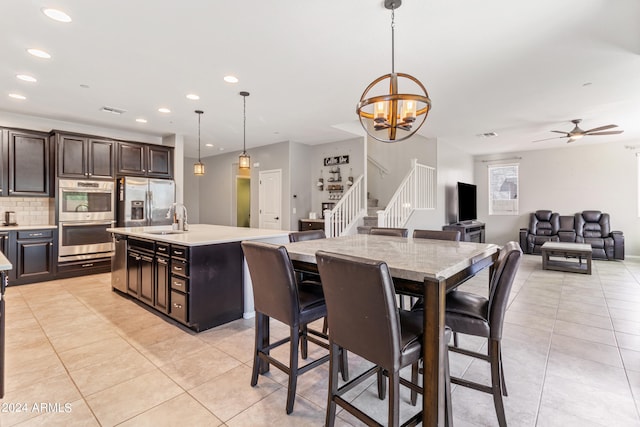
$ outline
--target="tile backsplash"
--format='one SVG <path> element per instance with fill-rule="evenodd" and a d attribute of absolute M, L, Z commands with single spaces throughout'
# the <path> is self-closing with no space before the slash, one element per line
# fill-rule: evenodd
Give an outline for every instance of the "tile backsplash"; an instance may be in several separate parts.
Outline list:
<path fill-rule="evenodd" d="M 48 225 L 54 223 L 54 215 L 55 201 L 53 198 L 39 197 L 0 197 L 0 224 L 4 224 L 5 214 L 6 211 L 15 211 L 18 225 Z"/>

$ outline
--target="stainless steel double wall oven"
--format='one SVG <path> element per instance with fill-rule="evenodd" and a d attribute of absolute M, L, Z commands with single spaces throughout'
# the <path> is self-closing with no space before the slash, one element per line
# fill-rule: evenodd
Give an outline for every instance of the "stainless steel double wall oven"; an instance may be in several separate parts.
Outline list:
<path fill-rule="evenodd" d="M 113 256 L 115 247 L 112 235 L 105 230 L 115 225 L 115 187 L 113 181 L 81 180 L 59 179 L 58 212 L 59 235 L 58 262 L 93 259 Z"/>

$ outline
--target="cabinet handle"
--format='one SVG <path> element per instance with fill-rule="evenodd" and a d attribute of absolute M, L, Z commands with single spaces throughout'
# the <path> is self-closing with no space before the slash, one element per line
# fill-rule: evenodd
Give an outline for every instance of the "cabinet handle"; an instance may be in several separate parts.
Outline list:
<path fill-rule="evenodd" d="M 182 267 L 174 266 L 174 269 L 178 271 L 182 271 Z"/>
<path fill-rule="evenodd" d="M 182 251 L 174 250 L 174 254 L 177 255 L 182 255 L 185 253 Z"/>
<path fill-rule="evenodd" d="M 29 237 L 38 237 L 43 236 L 43 233 L 31 233 L 30 232 Z"/>
<path fill-rule="evenodd" d="M 165 265 L 167 264 L 167 261 L 161 258 L 157 258 L 158 263 Z"/>
<path fill-rule="evenodd" d="M 84 268 L 91 267 L 95 264 L 91 263 L 86 263 L 88 264 L 82 264 L 82 266 L 80 267 Z"/>
<path fill-rule="evenodd" d="M 53 243 L 51 242 L 50 241 L 49 246 L 53 246 Z"/>
<path fill-rule="evenodd" d="M 173 306 L 176 308 L 181 309 L 183 307 L 182 304 L 174 303 L 173 302 Z"/>
<path fill-rule="evenodd" d="M 174 280 L 174 287 L 178 288 L 182 288 L 183 286 L 184 285 L 180 282 L 175 282 Z"/>

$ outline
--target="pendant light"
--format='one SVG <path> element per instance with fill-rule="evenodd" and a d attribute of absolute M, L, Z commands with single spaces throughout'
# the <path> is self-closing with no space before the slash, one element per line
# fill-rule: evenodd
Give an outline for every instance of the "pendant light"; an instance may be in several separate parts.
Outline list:
<path fill-rule="evenodd" d="M 401 0 L 384 0 L 384 7 L 391 10 L 392 60 L 392 69 L 390 74 L 383 75 L 372 82 L 365 90 L 357 106 L 357 113 L 362 126 L 369 135 L 378 141 L 391 143 L 404 140 L 412 136 L 423 124 L 431 107 L 431 103 L 424 85 L 417 79 L 411 75 L 395 72 L 394 26 L 395 10 L 402 4 Z M 399 93 L 399 82 L 403 83 L 403 88 L 409 87 L 420 90 L 421 94 Z M 389 80 L 387 87 L 380 85 L 384 89 L 380 90 L 379 83 Z M 370 92 L 384 94 L 368 97 Z"/>
<path fill-rule="evenodd" d="M 243 151 L 239 158 L 239 169 L 250 169 L 250 156 L 246 152 L 246 97 L 250 95 L 250 93 L 245 91 L 238 93 L 243 97 L 244 107 L 244 113 L 243 126 L 244 130 L 243 143 Z"/>
<path fill-rule="evenodd" d="M 195 110 L 195 113 L 198 114 L 198 162 L 194 164 L 194 175 L 199 176 L 203 176 L 205 173 L 205 167 L 203 163 L 201 162 L 200 153 L 201 144 L 200 139 L 200 122 L 201 116 L 204 112 L 201 110 Z"/>

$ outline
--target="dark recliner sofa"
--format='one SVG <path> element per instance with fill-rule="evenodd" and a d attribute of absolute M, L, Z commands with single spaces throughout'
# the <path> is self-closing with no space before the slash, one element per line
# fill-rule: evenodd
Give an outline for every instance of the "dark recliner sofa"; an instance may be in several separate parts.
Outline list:
<path fill-rule="evenodd" d="M 539 210 L 531 214 L 528 228 L 520 228 L 520 245 L 524 253 L 531 254 L 541 254 L 540 248 L 546 241 L 584 243 L 590 244 L 592 248 L 592 255 L 594 259 L 611 260 L 615 259 L 624 260 L 624 237 L 622 231 L 611 231 L 609 214 L 593 210 L 584 211 L 571 216 L 563 216 L 548 210 Z"/>

